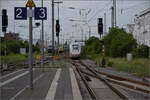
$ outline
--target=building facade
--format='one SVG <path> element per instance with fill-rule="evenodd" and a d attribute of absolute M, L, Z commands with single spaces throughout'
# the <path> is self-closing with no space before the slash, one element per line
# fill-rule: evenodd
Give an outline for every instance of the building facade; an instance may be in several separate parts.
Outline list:
<path fill-rule="evenodd" d="M 133 35 L 135 24 L 127 24 L 126 28 L 125 29 L 127 33 L 132 33 Z"/>
<path fill-rule="evenodd" d="M 138 44 L 143 45 L 141 44 L 146 45 L 150 47 L 150 8 L 147 9 L 143 11 L 138 15 L 136 15 L 134 20 L 135 22 L 135 24 L 133 34 L 134 38 L 136 38 L 136 39 L 138 43 Z"/>
<path fill-rule="evenodd" d="M 9 32 L 11 33 L 6 33 L 6 40 L 11 40 L 15 42 L 20 39 L 19 36 L 19 34 L 17 33 L 13 33 Z"/>

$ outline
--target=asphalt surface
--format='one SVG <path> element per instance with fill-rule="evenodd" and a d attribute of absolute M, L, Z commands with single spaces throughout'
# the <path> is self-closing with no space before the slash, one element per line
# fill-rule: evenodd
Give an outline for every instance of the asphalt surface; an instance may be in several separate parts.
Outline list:
<path fill-rule="evenodd" d="M 55 75 L 56 71 L 55 69 L 47 71 L 46 71 L 42 73 L 40 78 L 34 83 L 34 88 L 32 91 L 29 87 L 27 88 L 19 95 L 14 99 L 16 100 L 21 100 L 19 99 L 30 100 L 44 100 L 47 94 L 48 90 L 51 85 L 53 79 Z"/>
<path fill-rule="evenodd" d="M 28 69 L 16 71 L 11 74 L 10 73 L 0 78 L 1 84 L 0 86 L 1 94 L 0 96 L 1 100 L 44 100 L 46 97 L 49 89 L 56 74 L 57 69 L 53 69 L 55 68 L 51 69 L 46 69 L 45 68 L 44 73 L 42 69 L 34 69 L 33 72 L 33 76 L 34 88 L 32 91 L 29 87 L 29 76 Z M 70 74 L 68 66 L 67 68 L 63 68 L 60 74 L 59 80 L 58 81 L 58 85 L 56 89 L 56 94 L 55 92 L 54 100 L 73 100 L 73 96 L 72 92 L 71 81 Z M 19 77 L 18 76 L 22 75 L 23 76 Z M 14 78 L 17 77 L 18 77 L 19 78 Z M 5 82 L 7 81 L 9 81 L 9 82 Z M 11 81 L 8 80 L 12 80 L 12 81 Z M 5 83 L 7 84 L 2 84 Z M 15 79 L 13 80 L 11 79 Z"/>
<path fill-rule="evenodd" d="M 24 75 L 23 76 L 18 78 L 19 79 L 16 79 L 13 81 L 6 84 L 1 87 L 0 86 L 1 92 L 1 100 L 10 100 L 12 98 L 19 92 L 28 85 L 29 85 L 29 73 Z M 34 70 L 33 73 L 33 78 L 35 81 L 35 77 L 36 78 L 43 73 L 41 72 L 43 71 L 38 70 Z"/>
<path fill-rule="evenodd" d="M 11 73 L 19 70 L 24 69 L 24 68 L 17 67 L 13 70 L 9 70 L 1 72 L 0 73 L 0 77 L 2 77 Z"/>
<path fill-rule="evenodd" d="M 15 71 L 8 74 L 4 75 L 0 77 L 0 82 L 3 82 L 12 78 L 20 74 L 25 72 L 26 71 L 28 70 L 26 69 L 21 69 L 16 71 Z"/>
<path fill-rule="evenodd" d="M 29 84 L 29 74 L 28 69 L 20 69 L 13 72 L 11 72 L 2 76 L 0 79 L 0 100 L 45 100 L 49 91 L 55 76 L 56 76 L 56 71 L 58 71 L 57 68 L 45 68 L 44 70 L 39 68 L 34 68 L 33 71 L 33 78 L 34 88 L 32 89 L 30 89 Z M 54 95 L 54 100 L 73 100 L 74 97 L 73 96 L 71 80 L 70 72 L 69 67 L 70 69 L 70 65 L 68 66 L 67 64 L 67 67 L 61 69 L 60 76 L 57 82 L 55 82 L 59 84 L 56 87 L 56 92 Z"/>

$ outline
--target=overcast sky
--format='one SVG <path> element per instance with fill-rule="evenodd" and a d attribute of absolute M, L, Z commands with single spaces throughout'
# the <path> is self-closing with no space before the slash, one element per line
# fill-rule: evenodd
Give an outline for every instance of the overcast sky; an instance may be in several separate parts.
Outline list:
<path fill-rule="evenodd" d="M 111 24 L 111 11 L 110 9 L 112 5 L 112 0 L 76 0 L 78 1 L 72 0 L 63 0 L 63 3 L 59 5 L 60 13 L 59 15 L 61 28 L 60 37 L 61 43 L 63 40 L 70 39 L 81 39 L 81 29 L 83 29 L 84 37 L 89 37 L 88 33 L 89 29 L 87 25 L 83 22 L 76 21 L 72 22 L 68 20 L 70 19 L 79 20 L 83 20 L 87 21 L 89 26 L 91 26 L 91 35 L 99 37 L 98 33 L 97 32 L 97 18 L 104 17 L 104 13 L 106 13 L 107 17 L 107 31 Z M 134 18 L 135 14 L 139 14 L 142 11 L 150 7 L 150 0 L 117 0 L 117 26 L 121 27 L 125 27 L 127 23 L 128 24 L 133 24 L 134 22 Z M 28 0 L 0 0 L 0 5 L 1 9 L 7 9 L 8 17 L 9 19 L 7 32 L 18 32 L 23 39 L 28 39 L 28 20 L 23 21 L 21 20 L 14 20 L 14 7 L 24 7 L 27 1 Z M 48 41 L 51 41 L 51 0 L 44 0 L 44 6 L 47 7 L 48 15 L 47 14 L 48 19 L 44 22 L 44 33 L 46 38 L 47 36 Z M 35 39 L 39 39 L 40 37 L 40 33 L 41 27 L 33 29 L 33 38 Z M 56 3 L 55 6 L 55 19 L 59 18 L 58 17 L 57 10 L 58 5 Z M 34 0 L 37 7 L 41 5 L 41 1 L 39 0 Z M 69 7 L 73 7 L 76 9 L 69 9 Z M 41 22 L 39 21 L 35 21 L 34 19 L 33 24 L 36 22 Z M 3 34 L 0 30 L 0 34 L 2 35 Z M 25 26 L 23 27 L 18 27 L 20 26 Z M 86 10 L 81 10 L 81 9 L 85 9 Z M 80 13 L 80 9 L 81 11 L 81 16 Z M 72 27 L 75 26 L 77 27 Z"/>

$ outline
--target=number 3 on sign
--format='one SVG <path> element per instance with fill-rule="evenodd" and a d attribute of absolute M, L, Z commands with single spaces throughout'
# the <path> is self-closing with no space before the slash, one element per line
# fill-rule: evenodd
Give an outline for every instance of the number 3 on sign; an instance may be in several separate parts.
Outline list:
<path fill-rule="evenodd" d="M 44 8 L 42 8 L 40 9 L 41 15 L 38 16 L 43 19 L 44 18 L 45 18 L 46 13 Z"/>
<path fill-rule="evenodd" d="M 47 18 L 47 8 L 45 7 L 36 7 L 35 10 L 34 14 L 35 12 L 34 16 L 35 14 L 35 20 L 46 20 Z"/>
<path fill-rule="evenodd" d="M 14 10 L 15 14 L 14 12 L 14 16 L 15 20 L 26 20 L 27 18 L 27 8 L 25 7 L 15 7 Z"/>

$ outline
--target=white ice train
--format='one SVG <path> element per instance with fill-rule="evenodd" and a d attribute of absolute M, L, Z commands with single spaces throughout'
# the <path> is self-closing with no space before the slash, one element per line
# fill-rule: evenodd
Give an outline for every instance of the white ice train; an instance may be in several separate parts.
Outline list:
<path fill-rule="evenodd" d="M 70 43 L 69 48 L 69 54 L 70 58 L 79 58 L 81 55 L 81 44 L 76 42 L 72 42 L 74 43 Z"/>

